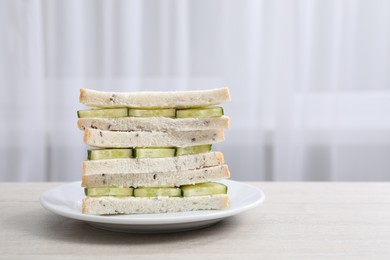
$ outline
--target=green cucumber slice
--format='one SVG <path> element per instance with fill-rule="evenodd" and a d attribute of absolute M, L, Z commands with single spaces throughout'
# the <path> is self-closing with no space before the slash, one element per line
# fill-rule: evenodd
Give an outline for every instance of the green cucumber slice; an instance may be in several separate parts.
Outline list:
<path fill-rule="evenodd" d="M 122 187 L 93 187 L 89 188 L 86 188 L 84 189 L 86 197 L 87 196 L 92 196 L 90 197 L 101 196 L 133 196 L 133 194 L 134 188 Z"/>
<path fill-rule="evenodd" d="M 176 150 L 176 156 L 187 155 L 195 154 L 206 153 L 211 151 L 211 144 L 207 144 L 209 145 L 203 145 L 184 147 L 177 147 Z"/>
<path fill-rule="evenodd" d="M 181 197 L 182 193 L 181 189 L 179 188 L 171 187 L 167 188 L 155 187 L 140 187 L 142 188 L 138 188 L 134 189 L 134 196 L 137 197 L 155 197 L 159 196 L 172 197 Z"/>
<path fill-rule="evenodd" d="M 138 158 L 157 158 L 174 157 L 175 155 L 175 148 L 172 148 L 168 147 L 166 148 L 135 148 L 135 157 Z"/>
<path fill-rule="evenodd" d="M 222 107 L 212 107 L 210 108 L 182 109 L 176 111 L 176 117 L 179 118 L 203 118 L 216 117 L 220 117 L 224 115 L 224 112 Z"/>
<path fill-rule="evenodd" d="M 181 186 L 183 197 L 202 196 L 212 195 L 221 194 L 227 194 L 227 186 L 223 184 L 219 183 L 207 182 L 209 183 L 202 183 L 194 185 L 187 185 Z"/>
<path fill-rule="evenodd" d="M 130 149 L 104 149 L 88 150 L 88 160 L 96 160 L 109 159 L 128 158 L 132 158 L 133 153 L 133 149 L 128 148 Z"/>
<path fill-rule="evenodd" d="M 81 110 L 77 111 L 78 117 L 79 118 L 111 118 L 128 117 L 128 108 L 112 108 L 110 109 L 97 109 Z"/>
<path fill-rule="evenodd" d="M 132 117 L 173 117 L 173 119 L 176 115 L 176 109 L 129 109 L 129 116 Z"/>

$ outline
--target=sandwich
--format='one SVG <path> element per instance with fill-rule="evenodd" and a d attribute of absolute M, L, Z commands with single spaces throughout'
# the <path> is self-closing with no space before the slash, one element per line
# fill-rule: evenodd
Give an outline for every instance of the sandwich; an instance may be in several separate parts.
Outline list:
<path fill-rule="evenodd" d="M 82 161 L 82 187 L 84 187 L 86 197 L 82 200 L 82 213 L 87 214 L 100 215 L 160 213 L 203 210 L 220 210 L 228 207 L 228 187 L 217 181 L 231 177 L 222 152 L 212 151 L 212 144 L 224 141 L 224 130 L 229 128 L 230 120 L 219 105 L 231 101 L 228 87 L 210 90 L 171 92 L 107 92 L 84 89 L 80 89 L 80 102 L 92 108 L 78 111 L 78 128 L 84 131 L 84 143 L 94 148 L 88 150 L 88 160 Z"/>

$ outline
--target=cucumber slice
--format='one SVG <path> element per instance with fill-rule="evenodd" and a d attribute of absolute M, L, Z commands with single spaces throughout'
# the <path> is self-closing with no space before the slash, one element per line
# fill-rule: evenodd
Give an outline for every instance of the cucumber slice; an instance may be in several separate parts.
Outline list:
<path fill-rule="evenodd" d="M 173 117 L 173 119 L 176 115 L 176 109 L 129 109 L 129 116 L 132 117 Z"/>
<path fill-rule="evenodd" d="M 86 188 L 84 189 L 86 197 L 87 196 L 92 196 L 90 197 L 99 196 L 133 196 L 133 194 L 134 188 L 122 187 L 121 188 L 117 187 L 93 187 L 89 188 Z"/>
<path fill-rule="evenodd" d="M 181 189 L 179 188 L 171 187 L 167 188 L 155 187 L 140 187 L 142 188 L 138 188 L 134 189 L 134 196 L 137 197 L 155 197 L 159 196 L 172 197 L 181 197 L 182 193 Z"/>
<path fill-rule="evenodd" d="M 219 183 L 207 182 L 209 183 L 202 183 L 194 185 L 187 185 L 181 186 L 183 197 L 202 196 L 212 195 L 221 194 L 227 194 L 227 186 L 223 184 Z"/>
<path fill-rule="evenodd" d="M 138 158 L 157 158 L 174 157 L 175 155 L 175 148 L 172 148 L 168 147 L 166 148 L 135 148 L 135 157 Z"/>
<path fill-rule="evenodd" d="M 187 155 L 195 154 L 206 153 L 211 151 L 211 144 L 207 144 L 209 145 L 203 145 L 184 147 L 177 147 L 176 150 L 176 156 Z"/>
<path fill-rule="evenodd" d="M 132 158 L 133 150 L 134 149 L 100 149 L 98 150 L 88 150 L 88 160 L 96 160 L 109 159 L 128 158 Z"/>
<path fill-rule="evenodd" d="M 203 118 L 216 117 L 220 117 L 224 115 L 224 112 L 222 107 L 212 107 L 210 108 L 205 108 L 187 109 L 177 110 L 176 113 L 176 117 L 179 118 Z"/>
<path fill-rule="evenodd" d="M 81 110 L 77 111 L 78 117 L 79 118 L 113 118 L 124 117 L 128 117 L 128 108 L 113 108 L 109 109 L 97 109 Z"/>

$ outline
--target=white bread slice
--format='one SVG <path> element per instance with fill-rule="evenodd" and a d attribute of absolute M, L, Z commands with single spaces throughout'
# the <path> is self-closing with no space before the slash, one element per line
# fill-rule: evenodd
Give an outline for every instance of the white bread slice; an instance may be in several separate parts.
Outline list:
<path fill-rule="evenodd" d="M 214 181 L 218 179 L 225 179 L 230 177 L 230 173 L 227 165 L 220 165 L 200 169 L 181 171 L 146 173 L 110 173 L 108 174 L 104 173 L 89 175 L 82 175 L 82 187 L 114 186 L 123 187 L 156 187 L 169 186 L 169 187 L 200 183 Z"/>
<path fill-rule="evenodd" d="M 129 132 L 109 131 L 104 131 L 96 129 L 86 128 L 84 132 L 84 143 L 91 146 L 100 147 L 127 148 L 125 147 L 147 147 L 170 146 L 174 146 L 178 147 L 217 143 L 224 140 L 224 134 L 223 130 L 186 131 L 160 132 L 136 131 Z"/>
<path fill-rule="evenodd" d="M 180 212 L 202 210 L 219 210 L 228 208 L 228 204 L 229 198 L 227 194 L 218 194 L 220 195 L 188 197 L 160 197 L 152 198 L 130 197 L 87 197 L 82 200 L 82 213 L 85 214 L 102 215 L 125 214 L 148 214 L 157 213 Z"/>
<path fill-rule="evenodd" d="M 206 167 L 217 166 L 224 163 L 224 158 L 222 152 L 211 152 L 207 153 L 163 158 L 142 158 L 138 159 L 134 158 L 122 159 L 93 160 L 83 161 L 82 168 L 83 175 L 107 174 L 136 173 L 144 173 L 167 172 L 183 171 L 188 170 L 200 169 Z"/>
<path fill-rule="evenodd" d="M 212 89 L 208 90 L 192 91 L 166 92 L 106 92 L 93 90 L 82 88 L 80 90 L 80 102 L 88 106 L 97 107 L 121 107 L 144 108 L 176 108 L 199 107 L 210 106 L 225 103 L 231 101 L 229 90 L 226 86 L 225 88 Z"/>
<path fill-rule="evenodd" d="M 103 130 L 120 131 L 160 131 L 164 132 L 169 131 L 192 131 L 199 130 L 222 129 L 228 129 L 230 126 L 230 119 L 226 115 L 218 118 L 179 118 L 155 117 L 145 118 L 135 117 L 113 118 L 80 118 L 78 121 L 78 126 L 80 130 L 84 130 L 86 128 L 90 128 Z"/>

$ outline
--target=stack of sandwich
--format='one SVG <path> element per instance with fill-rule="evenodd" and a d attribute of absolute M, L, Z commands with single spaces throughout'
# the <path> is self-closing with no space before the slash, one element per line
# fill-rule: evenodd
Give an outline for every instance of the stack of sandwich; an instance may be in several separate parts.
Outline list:
<path fill-rule="evenodd" d="M 86 198 L 83 199 L 82 210 L 84 214 L 102 215 L 177 212 L 183 211 L 224 209 L 228 207 L 227 186 L 216 181 L 231 177 L 221 152 L 212 151 L 212 144 L 223 141 L 225 129 L 229 128 L 229 119 L 217 105 L 230 101 L 230 95 L 228 87 L 210 90 L 174 92 L 140 92 L 118 93 L 97 91 L 86 89 L 80 89 L 80 102 L 92 108 L 78 111 L 78 127 L 84 131 L 84 143 L 96 148 L 88 150 L 88 159 L 82 163 L 82 185 L 85 189 Z"/>

